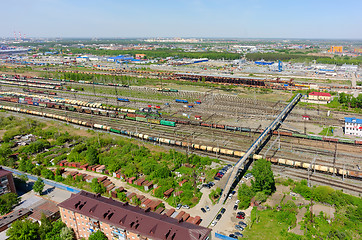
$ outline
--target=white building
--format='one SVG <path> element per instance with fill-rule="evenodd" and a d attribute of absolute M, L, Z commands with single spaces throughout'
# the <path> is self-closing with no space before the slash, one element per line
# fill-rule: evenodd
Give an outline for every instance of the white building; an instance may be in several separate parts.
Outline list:
<path fill-rule="evenodd" d="M 345 117 L 345 133 L 346 135 L 350 135 L 355 136 L 362 137 L 362 119 L 358 119 L 354 117 L 350 118 L 351 117 Z"/>

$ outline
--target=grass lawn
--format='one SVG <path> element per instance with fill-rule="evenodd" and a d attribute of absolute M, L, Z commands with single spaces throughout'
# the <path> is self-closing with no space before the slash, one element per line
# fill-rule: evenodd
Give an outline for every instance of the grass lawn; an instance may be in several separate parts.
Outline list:
<path fill-rule="evenodd" d="M 334 129 L 336 128 L 332 127 L 325 127 L 327 128 L 323 128 L 323 129 L 319 134 L 319 135 L 326 136 L 333 136 L 334 134 L 332 133 L 332 129 L 334 133 Z"/>
<path fill-rule="evenodd" d="M 252 211 L 251 219 L 259 219 L 253 222 L 255 223 L 249 225 L 242 233 L 244 234 L 244 239 L 256 239 L 254 240 L 267 239 L 269 240 L 274 239 L 288 239 L 288 237 L 281 234 L 282 230 L 287 231 L 289 226 L 283 222 L 278 222 L 278 220 L 273 217 L 273 210 L 265 210 L 263 211 Z"/>

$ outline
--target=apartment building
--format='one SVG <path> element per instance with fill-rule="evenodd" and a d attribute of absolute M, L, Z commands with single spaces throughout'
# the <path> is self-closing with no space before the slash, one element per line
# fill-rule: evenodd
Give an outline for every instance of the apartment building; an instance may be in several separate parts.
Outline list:
<path fill-rule="evenodd" d="M 345 117 L 345 133 L 346 135 L 350 135 L 360 137 L 362 137 L 362 119 L 358 119 L 354 117 Z"/>
<path fill-rule="evenodd" d="M 0 195 L 10 192 L 16 193 L 16 190 L 12 174 L 13 173 L 4 169 L 0 166 Z"/>
<path fill-rule="evenodd" d="M 120 239 L 124 240 L 128 239 L 137 240 L 155 239 L 170 240 L 205 240 L 210 239 L 211 229 L 199 226 L 188 222 L 184 222 L 182 217 L 180 220 L 153 212 L 148 209 L 142 209 L 137 206 L 133 206 L 115 200 L 111 198 L 107 198 L 103 197 L 99 194 L 94 194 L 82 191 L 74 194 L 68 199 L 58 204 L 62 221 L 69 227 L 73 228 L 76 234 L 77 238 L 88 238 L 91 233 L 100 230 L 105 233 L 108 238 L 113 240 Z"/>

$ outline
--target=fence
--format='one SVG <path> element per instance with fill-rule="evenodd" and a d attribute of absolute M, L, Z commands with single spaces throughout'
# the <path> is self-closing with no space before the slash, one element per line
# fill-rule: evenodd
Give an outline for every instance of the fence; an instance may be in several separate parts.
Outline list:
<path fill-rule="evenodd" d="M 236 240 L 234 238 L 220 234 L 215 232 L 215 237 L 220 239 L 227 240 Z"/>
<path fill-rule="evenodd" d="M 30 179 L 35 181 L 39 178 L 41 178 L 44 182 L 45 184 L 59 188 L 73 193 L 77 193 L 81 191 L 80 189 L 73 187 L 68 186 L 64 184 L 60 183 L 40 177 L 17 170 L 7 167 L 3 166 L 3 169 L 5 169 L 12 172 L 17 175 L 25 175 Z"/>

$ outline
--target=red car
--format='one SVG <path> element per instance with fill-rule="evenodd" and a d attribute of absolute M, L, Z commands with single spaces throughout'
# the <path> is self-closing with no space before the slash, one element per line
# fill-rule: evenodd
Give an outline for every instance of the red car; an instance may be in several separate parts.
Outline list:
<path fill-rule="evenodd" d="M 245 219 L 245 216 L 239 215 L 237 215 L 236 218 L 241 219 Z"/>
<path fill-rule="evenodd" d="M 157 109 L 160 109 L 160 106 L 156 106 Z"/>

